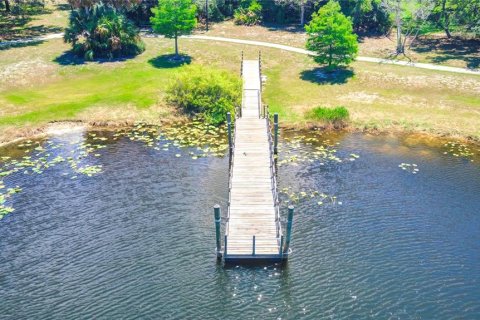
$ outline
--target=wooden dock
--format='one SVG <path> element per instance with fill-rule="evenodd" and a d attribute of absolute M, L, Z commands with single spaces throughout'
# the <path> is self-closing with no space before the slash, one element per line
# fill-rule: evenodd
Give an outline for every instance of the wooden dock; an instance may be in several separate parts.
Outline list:
<path fill-rule="evenodd" d="M 274 149 L 270 127 L 268 112 L 263 106 L 261 96 L 262 92 L 261 61 L 260 55 L 258 60 L 242 60 L 243 95 L 242 108 L 237 113 L 234 132 L 231 138 L 231 154 L 229 188 L 229 201 L 223 248 L 221 252 L 226 263 L 247 263 L 263 261 L 268 262 L 281 262 L 287 259 L 289 250 L 292 208 L 288 227 L 285 244 L 280 220 L 274 157 Z M 217 235 L 217 254 L 219 248 L 218 233 Z M 275 131 L 277 135 L 278 122 Z M 278 121 L 278 115 L 274 117 Z"/>

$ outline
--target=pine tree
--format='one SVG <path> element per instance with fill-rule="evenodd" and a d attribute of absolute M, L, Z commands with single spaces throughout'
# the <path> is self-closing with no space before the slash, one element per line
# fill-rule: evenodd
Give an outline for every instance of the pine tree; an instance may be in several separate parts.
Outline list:
<path fill-rule="evenodd" d="M 168 38 L 175 38 L 175 54 L 178 59 L 178 36 L 189 34 L 195 28 L 197 20 L 196 19 L 196 13 L 197 9 L 191 0 L 161 0 L 156 8 L 151 9 L 154 16 L 150 18 L 152 24 L 153 30 L 157 33 L 161 34 Z"/>
<path fill-rule="evenodd" d="M 320 64 L 327 64 L 330 70 L 342 65 L 347 65 L 353 61 L 357 54 L 358 48 L 357 36 L 353 32 L 353 28 L 351 20 L 341 13 L 341 8 L 338 2 L 331 0 L 317 12 L 313 14 L 311 22 L 305 27 L 308 35 L 306 48 L 317 53 L 313 60 Z"/>

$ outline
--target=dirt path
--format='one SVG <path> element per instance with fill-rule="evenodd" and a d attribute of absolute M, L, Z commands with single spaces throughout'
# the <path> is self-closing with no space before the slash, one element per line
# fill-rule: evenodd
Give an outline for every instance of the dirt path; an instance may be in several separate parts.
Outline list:
<path fill-rule="evenodd" d="M 411 62 L 385 59 L 380 58 L 359 56 L 356 60 L 358 61 L 382 64 L 388 64 L 426 69 L 440 71 L 456 73 L 476 75 L 480 75 L 480 69 L 472 69 L 444 66 L 432 64 Z M 315 55 L 314 52 L 299 48 L 290 46 L 266 42 L 231 38 L 207 36 L 201 35 L 184 36 L 184 38 L 211 41 L 217 41 L 233 43 L 259 46 L 279 49 L 292 52 L 308 55 Z M 63 33 L 56 33 L 34 38 L 1 42 L 0 47 L 32 42 L 45 41 L 52 39 L 63 38 Z M 152 34 L 144 34 L 145 37 L 160 37 Z"/>
<path fill-rule="evenodd" d="M 371 57 L 366 57 L 360 56 L 355 59 L 359 61 L 383 64 L 389 64 L 403 66 L 413 67 L 432 70 L 450 72 L 467 74 L 480 75 L 480 69 L 470 69 L 437 65 L 433 64 L 419 63 L 386 59 Z M 308 55 L 315 55 L 314 52 L 299 48 L 279 44 L 257 41 L 228 38 L 197 35 L 192 35 L 185 38 L 214 41 L 218 41 L 235 43 L 260 46 L 274 48 L 298 53 Z"/>

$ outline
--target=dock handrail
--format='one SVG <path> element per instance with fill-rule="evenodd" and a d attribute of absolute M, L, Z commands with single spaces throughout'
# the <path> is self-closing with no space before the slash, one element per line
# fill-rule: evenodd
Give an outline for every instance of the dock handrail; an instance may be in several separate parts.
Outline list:
<path fill-rule="evenodd" d="M 261 113 L 262 95 L 263 90 L 262 75 L 262 70 L 261 51 L 259 51 L 259 81 L 260 89 L 258 93 L 258 104 L 259 116 L 261 119 Z"/>
<path fill-rule="evenodd" d="M 275 217 L 276 223 L 276 234 L 278 240 L 282 234 L 279 207 L 279 201 L 277 188 L 276 173 L 274 157 L 274 153 L 272 145 L 273 145 L 271 131 L 268 107 L 267 105 L 265 108 L 265 118 L 267 126 L 267 133 L 269 145 L 270 163 L 271 180 L 273 200 L 274 202 Z"/>
<path fill-rule="evenodd" d="M 262 91 L 263 90 L 262 85 L 262 64 L 261 51 L 259 51 L 258 62 L 259 60 L 259 70 L 260 86 L 260 91 Z"/>
<path fill-rule="evenodd" d="M 243 66 L 244 54 L 242 49 L 241 56 L 241 63 L 240 76 L 243 76 Z"/>
<path fill-rule="evenodd" d="M 226 228 L 226 235 L 228 235 L 228 226 L 230 215 L 231 194 L 232 183 L 233 177 L 233 171 L 232 169 L 234 165 L 235 141 L 237 126 L 234 126 L 234 131 L 232 139 L 232 145 L 233 147 L 230 155 L 228 156 L 230 157 L 229 162 L 229 180 L 228 184 L 229 196 L 227 207 Z"/>

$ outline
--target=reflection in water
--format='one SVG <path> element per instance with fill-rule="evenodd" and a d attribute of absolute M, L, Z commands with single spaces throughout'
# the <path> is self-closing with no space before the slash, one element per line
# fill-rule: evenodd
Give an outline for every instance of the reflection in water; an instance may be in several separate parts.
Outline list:
<path fill-rule="evenodd" d="M 475 155 L 467 155 L 463 147 L 455 149 L 445 141 L 425 141 L 409 136 L 381 136 L 341 133 L 326 135 L 283 131 L 278 168 L 280 189 L 288 190 L 282 194 L 282 213 L 286 213 L 286 205 L 292 201 L 296 207 L 291 259 L 286 267 L 272 266 L 251 268 L 239 267 L 225 268 L 215 260 L 212 205 L 219 202 L 225 215 L 228 193 L 228 159 L 220 155 L 224 144 L 214 148 L 186 146 L 165 137 L 157 140 L 158 130 L 137 128 L 132 134 L 93 133 L 54 137 L 40 143 L 45 150 L 36 152 L 31 146 L 2 150 L 1 156 L 12 156 L 1 165 L 29 154 L 34 158 L 54 159 L 61 155 L 65 160 L 41 170 L 42 174 L 24 174 L 22 169 L 3 178 L 6 187 L 21 186 L 22 190 L 6 201 L 17 210 L 0 220 L 0 309 L 3 319 L 54 318 L 58 319 L 103 318 L 182 319 L 186 318 L 241 319 L 405 318 L 448 319 L 459 317 L 474 319 L 479 315 L 480 247 L 480 172 L 477 146 L 467 146 Z M 78 157 L 82 164 L 102 166 L 102 173 L 89 176 L 73 172 L 68 157 Z M 418 174 L 398 166 L 402 164 L 418 165 Z"/>

